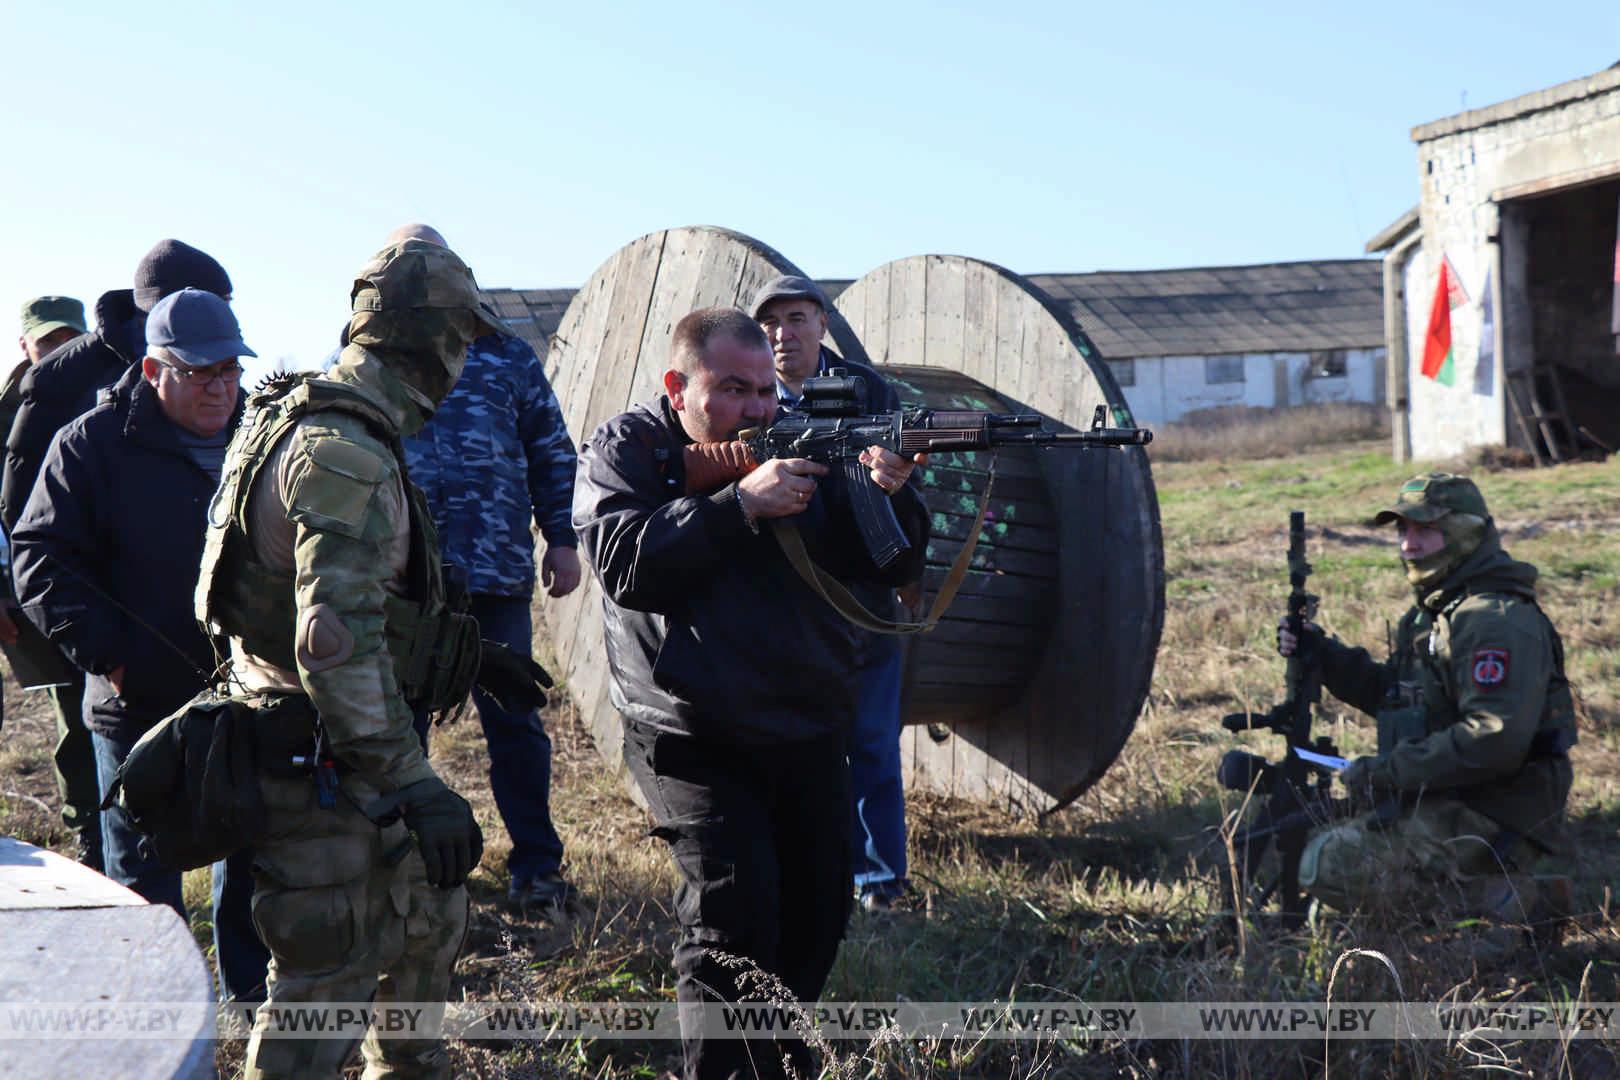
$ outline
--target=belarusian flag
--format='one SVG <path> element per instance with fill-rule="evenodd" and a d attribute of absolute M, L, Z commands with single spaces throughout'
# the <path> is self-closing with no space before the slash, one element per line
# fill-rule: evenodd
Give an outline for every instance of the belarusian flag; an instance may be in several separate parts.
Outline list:
<path fill-rule="evenodd" d="M 1461 291 L 1460 283 L 1454 284 L 1448 259 L 1443 259 L 1426 333 L 1421 364 L 1421 374 L 1448 386 L 1454 383 L 1455 369 L 1450 320 L 1450 311 Z"/>

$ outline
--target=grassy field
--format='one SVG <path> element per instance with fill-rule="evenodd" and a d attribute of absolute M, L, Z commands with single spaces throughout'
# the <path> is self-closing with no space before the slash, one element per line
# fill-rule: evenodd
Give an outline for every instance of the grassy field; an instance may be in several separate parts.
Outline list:
<path fill-rule="evenodd" d="M 1236 801 L 1213 782 L 1214 765 L 1233 742 L 1217 725 L 1223 712 L 1271 705 L 1281 690 L 1282 665 L 1271 644 L 1283 597 L 1287 510 L 1306 510 L 1323 624 L 1343 638 L 1378 650 L 1409 599 L 1387 537 L 1364 523 L 1411 470 L 1391 464 L 1382 443 L 1368 442 L 1270 460 L 1196 459 L 1156 464 L 1169 574 L 1167 619 L 1151 699 L 1119 761 L 1079 803 L 1038 825 L 962 803 L 917 796 L 910 801 L 911 855 L 921 910 L 892 917 L 856 915 L 824 998 L 834 1000 L 1324 1001 L 1383 1000 L 1620 1000 L 1620 928 L 1610 884 L 1620 881 L 1620 633 L 1620 464 L 1579 464 L 1542 471 L 1476 472 L 1513 553 L 1542 567 L 1544 604 L 1562 631 L 1582 705 L 1571 818 L 1580 846 L 1579 921 L 1558 948 L 1498 950 L 1500 934 L 1477 926 L 1437 925 L 1419 914 L 1378 921 L 1327 915 L 1293 935 L 1236 925 L 1220 873 L 1226 857 L 1219 826 Z M 519 918 L 503 907 L 505 838 L 484 780 L 485 754 L 475 721 L 437 730 L 433 759 L 476 804 L 490 844 L 472 883 L 476 911 L 456 993 L 472 999 L 587 1000 L 671 999 L 672 868 L 641 813 L 601 764 L 569 704 L 561 701 L 547 712 L 556 747 L 553 812 L 568 848 L 567 871 L 586 899 L 578 918 L 553 922 Z M 839 1077 L 1340 1076 L 1620 1076 L 1620 1046 L 1599 1043 L 1395 1044 L 1299 1042 L 894 1042 L 834 1047 L 825 1072 Z M 676 1045 L 601 1040 L 593 1043 L 454 1046 L 458 1076 L 658 1077 L 679 1066 Z M 8 689 L 6 730 L 0 744 L 0 832 L 61 847 L 47 762 L 48 719 L 41 705 Z M 1330 700 L 1322 727 L 1352 754 L 1372 747 L 1372 729 Z M 221 1048 L 225 1076 L 239 1067 L 240 1045 Z M 1274 737 L 1245 736 L 1256 752 L 1275 753 Z M 202 900 L 200 878 L 187 891 Z"/>

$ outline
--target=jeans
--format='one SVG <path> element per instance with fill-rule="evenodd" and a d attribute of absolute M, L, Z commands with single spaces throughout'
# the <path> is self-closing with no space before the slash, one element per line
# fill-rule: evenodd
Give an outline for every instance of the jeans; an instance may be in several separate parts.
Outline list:
<path fill-rule="evenodd" d="M 251 872 L 253 852 L 246 848 L 213 865 L 213 923 L 221 999 L 262 1000 L 269 954 L 252 926 L 250 904 L 253 886 Z M 181 873 L 166 869 L 140 850 L 141 834 L 125 812 L 116 802 L 100 815 L 106 876 L 138 893 L 152 904 L 168 904 L 184 920 L 188 920 L 183 898 Z M 91 737 L 100 788 L 104 795 L 136 740 L 91 732 Z"/>
<path fill-rule="evenodd" d="M 154 858 L 142 853 L 140 846 L 142 835 L 121 806 L 116 802 L 100 813 L 105 874 L 114 881 L 131 889 L 153 904 L 168 904 L 185 921 L 187 916 L 182 894 L 182 874 L 162 867 Z M 91 736 L 100 790 L 104 799 L 110 789 L 118 768 L 134 746 L 137 737 L 125 738 L 92 731 Z"/>
<path fill-rule="evenodd" d="M 251 903 L 254 887 L 252 869 L 255 852 L 251 849 L 243 849 L 212 865 L 213 938 L 215 946 L 219 993 L 222 1001 L 256 1002 L 265 1000 L 267 968 L 271 955 L 261 940 L 252 920 Z"/>
<path fill-rule="evenodd" d="M 491 791 L 512 843 L 508 866 L 513 883 L 518 886 L 559 872 L 564 848 L 550 817 L 551 742 L 537 711 L 506 712 L 491 698 L 475 687 L 472 697 L 488 747 Z M 478 620 L 481 637 L 507 646 L 527 656 L 532 654 L 532 618 L 528 598 L 473 593 L 469 612 Z M 417 712 L 415 727 L 426 753 L 428 725 L 426 713 Z"/>
<path fill-rule="evenodd" d="M 715 950 L 748 959 L 778 977 L 799 1001 L 817 1001 L 835 959 L 850 913 L 847 762 L 843 738 L 753 746 L 664 732 L 629 721 L 625 724 L 624 761 L 646 798 L 658 826 L 652 832 L 668 844 L 680 876 L 674 903 L 681 930 L 674 952 L 686 1079 L 777 1076 L 784 1052 L 800 1075 L 815 1076 L 806 1047 L 798 1039 L 705 1040 L 697 1029 L 693 1005 L 741 999 L 747 983 L 714 956 Z"/>
<path fill-rule="evenodd" d="M 858 674 L 858 701 L 849 754 L 853 810 L 854 885 L 859 892 L 897 892 L 903 888 L 907 873 L 905 807 L 899 744 L 902 653 L 898 640 L 882 635 L 872 641 Z"/>

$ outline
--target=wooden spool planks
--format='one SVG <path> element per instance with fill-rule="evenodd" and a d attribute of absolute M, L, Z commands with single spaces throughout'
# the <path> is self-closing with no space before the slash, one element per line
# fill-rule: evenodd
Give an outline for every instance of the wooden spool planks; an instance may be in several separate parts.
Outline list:
<path fill-rule="evenodd" d="M 113 1031 L 114 1018 L 133 1016 L 161 1025 L 147 1034 L 115 1038 L 7 1038 L 0 1056 L 0 1077 L 96 1077 L 213 1078 L 216 1028 L 213 983 L 205 960 L 185 922 L 167 905 L 151 905 L 134 892 L 73 861 L 14 838 L 0 836 L 0 1000 L 9 1006 L 82 1017 L 79 1021 Z"/>
<path fill-rule="evenodd" d="M 1045 501 L 1028 492 L 1029 472 L 1005 451 L 997 471 L 1017 474 L 1023 528 L 992 551 L 1006 573 L 972 583 L 934 634 L 915 639 L 907 661 L 908 725 L 901 743 L 911 785 L 1038 812 L 1066 804 L 1102 775 L 1126 742 L 1147 694 L 1164 614 L 1163 556 L 1156 497 L 1144 450 L 1024 451 L 1045 486 Z M 918 393 L 928 404 L 985 396 L 984 408 L 1039 412 L 1069 429 L 1089 427 L 1095 405 L 1107 404 L 1119 423 L 1130 419 L 1125 399 L 1095 348 L 1073 321 L 1032 284 L 1001 267 L 964 257 L 930 255 L 890 262 L 850 285 L 835 301 L 871 361 L 899 379 L 902 400 Z M 928 494 L 939 536 L 929 547 L 930 579 L 936 583 L 972 522 L 955 489 L 984 469 L 966 454 L 941 463 Z M 1005 674 L 1012 653 L 1038 647 L 1038 662 L 1017 669 L 1023 692 L 1010 695 Z M 961 646 L 979 633 L 984 638 L 984 664 L 962 658 Z M 937 741 L 926 725 L 947 723 L 951 734 Z M 1033 590 L 1044 556 L 1046 589 Z M 1015 560 L 1023 582 L 1008 582 Z"/>
<path fill-rule="evenodd" d="M 654 232 L 627 245 L 600 266 L 568 306 L 546 357 L 546 373 L 558 397 L 569 432 L 582 443 L 601 423 L 660 392 L 675 323 L 690 311 L 710 305 L 744 305 L 773 276 L 803 273 L 771 247 L 729 230 L 700 226 Z M 563 600 L 547 600 L 543 607 L 547 634 L 569 690 L 605 759 L 616 764 L 622 759 L 622 728 L 608 695 L 608 673 L 603 643 L 602 595 L 593 575 L 587 573 L 580 587 Z M 843 320 L 835 317 L 828 330 L 834 341 L 860 355 L 858 343 Z"/>

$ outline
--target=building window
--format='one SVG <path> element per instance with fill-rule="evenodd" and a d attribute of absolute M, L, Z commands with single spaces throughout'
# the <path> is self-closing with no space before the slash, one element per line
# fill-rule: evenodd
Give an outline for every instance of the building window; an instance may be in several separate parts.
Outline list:
<path fill-rule="evenodd" d="M 1205 370 L 1206 384 L 1210 385 L 1226 383 L 1241 383 L 1245 381 L 1244 358 L 1240 355 L 1234 356 L 1214 356 L 1205 358 Z"/>
<path fill-rule="evenodd" d="M 1347 373 L 1347 351 L 1342 349 L 1312 352 L 1309 358 L 1308 377 L 1313 378 L 1324 378 L 1345 377 Z"/>
<path fill-rule="evenodd" d="M 1124 359 L 1111 359 L 1107 361 L 1117 383 L 1121 387 L 1132 387 L 1136 385 L 1134 357 Z"/>

